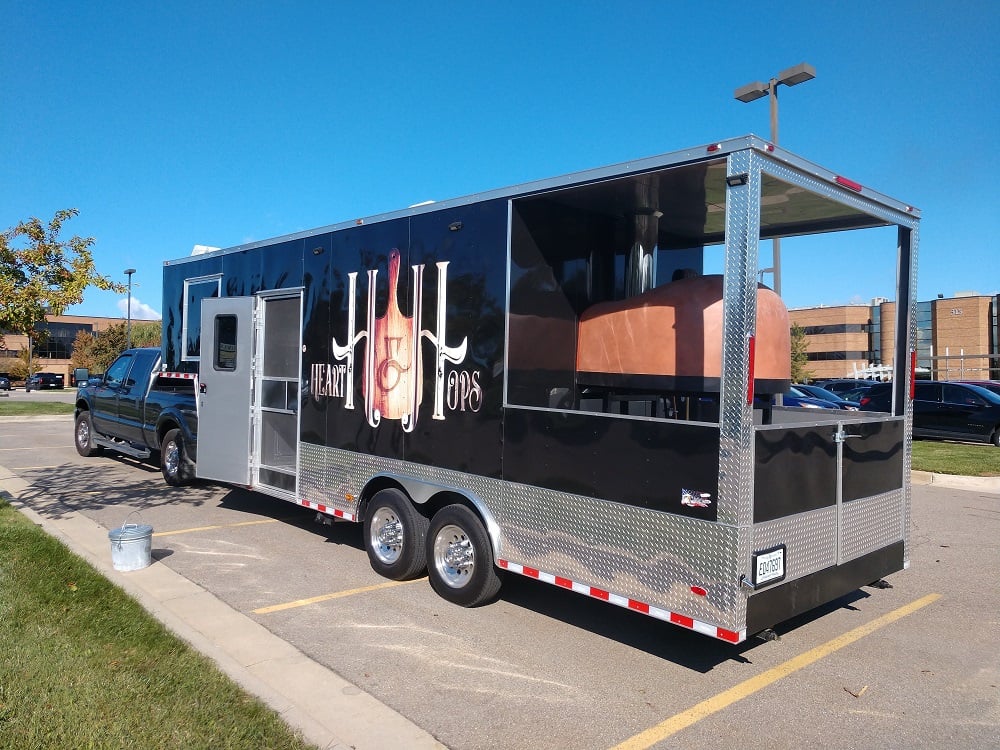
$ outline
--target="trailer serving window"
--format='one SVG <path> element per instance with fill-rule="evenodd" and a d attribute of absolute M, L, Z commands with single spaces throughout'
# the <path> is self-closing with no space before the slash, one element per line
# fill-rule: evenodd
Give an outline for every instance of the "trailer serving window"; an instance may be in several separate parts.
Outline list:
<path fill-rule="evenodd" d="M 880 289 L 888 297 L 908 284 L 898 274 L 895 236 L 881 235 L 884 252 L 871 254 L 842 230 L 871 229 L 892 234 L 892 223 L 817 180 L 803 186 L 800 173 L 785 175 L 785 168 L 760 171 L 749 204 L 760 211 L 751 221 L 758 233 L 748 240 L 729 238 L 736 263 L 725 269 L 729 212 L 747 209 L 733 200 L 734 190 L 748 190 L 746 174 L 729 175 L 730 161 L 719 158 L 622 176 L 513 199 L 511 206 L 507 400 L 512 405 L 621 414 L 643 417 L 718 422 L 721 391 L 724 289 L 750 288 L 739 252 L 759 255 L 755 329 L 755 394 L 768 424 L 773 417 L 771 406 L 790 388 L 790 325 L 786 300 L 772 291 L 775 264 L 768 238 L 789 238 L 785 257 L 789 268 L 816 267 L 817 254 L 806 243 L 823 234 L 835 238 L 825 244 L 845 266 L 839 270 L 848 281 L 838 299 L 826 284 L 817 305 L 857 301 L 856 274 L 847 264 L 854 250 L 864 267 L 885 277 Z M 904 411 L 902 397 L 894 401 L 896 415 Z M 884 352 L 888 362 L 906 352 Z M 815 352 L 811 361 L 820 361 L 830 353 Z M 899 310 L 905 325 L 908 299 Z M 876 348 L 869 340 L 860 351 L 869 352 Z M 727 287 L 725 273 L 736 274 Z M 853 190 L 849 179 L 838 183 Z M 823 281 L 838 277 L 834 270 Z"/>
<path fill-rule="evenodd" d="M 704 276 L 706 247 L 724 241 L 726 160 L 722 159 L 627 176 L 515 200 L 512 205 L 508 385 L 508 402 L 517 405 L 597 411 L 661 418 L 682 418 L 713 421 L 718 419 L 718 375 L 713 396 L 703 373 L 677 370 L 677 350 L 699 357 L 704 344 L 691 338 L 679 341 L 674 330 L 664 329 L 654 320 L 648 336 L 632 339 L 622 328 L 614 338 L 592 331 L 601 324 L 588 324 L 595 311 L 627 311 L 632 300 L 641 308 L 652 291 Z M 699 323 L 697 337 L 704 340 L 705 330 Z"/>

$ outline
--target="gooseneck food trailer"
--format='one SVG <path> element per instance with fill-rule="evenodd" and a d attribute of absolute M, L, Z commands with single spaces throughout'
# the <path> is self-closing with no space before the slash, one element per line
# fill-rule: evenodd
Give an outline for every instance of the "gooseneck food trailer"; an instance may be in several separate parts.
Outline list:
<path fill-rule="evenodd" d="M 241 485 L 363 526 L 372 567 L 392 579 L 427 574 L 437 593 L 461 606 L 479 605 L 497 594 L 503 572 L 521 574 L 734 643 L 908 566 L 911 378 L 915 335 L 915 285 L 919 212 L 751 135 L 718 143 L 170 261 L 164 267 L 164 364 L 172 372 L 197 373 L 198 387 L 197 476 Z M 853 230 L 896 227 L 887 253 L 895 258 L 896 315 L 891 356 L 895 387 L 890 414 L 789 408 L 773 397 L 790 384 L 790 324 L 783 299 L 759 282 L 759 246 L 768 239 Z"/>

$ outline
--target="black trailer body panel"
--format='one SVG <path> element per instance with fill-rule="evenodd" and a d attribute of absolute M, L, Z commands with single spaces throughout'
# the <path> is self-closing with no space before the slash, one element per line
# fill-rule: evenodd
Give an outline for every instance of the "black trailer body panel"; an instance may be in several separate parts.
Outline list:
<path fill-rule="evenodd" d="M 169 371 L 194 372 L 212 361 L 201 352 L 202 309 L 212 313 L 214 297 L 253 299 L 255 344 L 279 334 L 286 361 L 298 354 L 298 373 L 280 382 L 297 400 L 282 411 L 298 432 L 281 481 L 262 481 L 257 489 L 347 520 L 362 521 L 373 493 L 386 485 L 402 489 L 423 514 L 459 500 L 475 510 L 489 536 L 496 565 L 733 642 L 907 565 L 911 405 L 904 388 L 896 388 L 891 415 L 815 413 L 755 407 L 755 395 L 779 393 L 788 379 L 755 373 L 761 238 L 898 225 L 895 380 L 906 383 L 912 373 L 918 212 L 750 136 L 671 154 L 349 222 L 169 262 L 164 267 L 163 357 Z M 675 324 L 649 328 L 633 350 L 666 351 L 670 345 L 696 361 L 718 351 L 715 369 L 692 375 L 653 369 L 581 367 L 582 316 L 601 304 L 626 302 L 679 280 L 715 275 L 723 298 L 711 301 L 716 317 L 700 340 Z M 293 308 L 301 300 L 301 331 L 267 332 L 267 309 Z M 260 436 L 248 446 L 248 461 L 263 473 Z M 721 273 L 706 262 L 711 250 L 722 250 Z M 254 374 L 247 398 L 269 383 Z"/>
<path fill-rule="evenodd" d="M 505 414 L 504 435 L 504 479 L 511 482 L 612 501 L 623 504 L 710 521 L 717 521 L 719 434 L 716 426 L 560 411 L 508 407 Z M 685 505 L 685 492 L 697 492 L 697 501 L 689 496 Z"/>

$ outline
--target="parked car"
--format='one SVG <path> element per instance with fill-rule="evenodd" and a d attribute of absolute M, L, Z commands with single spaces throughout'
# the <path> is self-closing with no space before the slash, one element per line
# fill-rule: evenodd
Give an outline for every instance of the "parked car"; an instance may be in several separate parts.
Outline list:
<path fill-rule="evenodd" d="M 965 384 L 974 385 L 984 388 L 1000 395 L 1000 381 L 996 380 L 964 380 L 960 381 L 957 381 Z"/>
<path fill-rule="evenodd" d="M 875 383 L 873 382 L 869 382 L 865 385 L 861 386 L 845 391 L 843 391 L 838 395 L 845 400 L 852 402 L 859 403 L 864 394 L 868 392 Z"/>
<path fill-rule="evenodd" d="M 838 395 L 846 391 L 861 387 L 871 386 L 878 382 L 872 380 L 843 378 L 845 379 L 829 379 L 816 381 L 814 385 L 819 386 Z"/>
<path fill-rule="evenodd" d="M 817 409 L 835 409 L 839 408 L 834 404 L 826 400 L 814 397 L 800 390 L 796 384 L 782 395 L 783 406 Z"/>
<path fill-rule="evenodd" d="M 61 374 L 41 372 L 28 377 L 25 384 L 25 391 L 48 389 L 64 389 L 64 376 Z"/>
<path fill-rule="evenodd" d="M 5 391 L 9 391 L 11 387 L 10 381 L 8 377 L 4 376 L 0 376 L 0 390 Z"/>
<path fill-rule="evenodd" d="M 802 384 L 795 383 L 792 387 L 793 390 L 801 392 L 805 395 L 813 398 L 817 398 L 834 404 L 839 409 L 855 411 L 859 410 L 859 404 L 855 401 L 849 400 L 822 387 L 816 385 Z"/>
<path fill-rule="evenodd" d="M 1000 448 L 1000 395 L 980 386 L 956 382 L 918 381 L 915 386 L 915 396 L 913 402 L 913 437 L 966 440 L 988 442 Z M 862 410 L 887 412 L 891 411 L 892 383 L 873 386 L 860 402 Z"/>

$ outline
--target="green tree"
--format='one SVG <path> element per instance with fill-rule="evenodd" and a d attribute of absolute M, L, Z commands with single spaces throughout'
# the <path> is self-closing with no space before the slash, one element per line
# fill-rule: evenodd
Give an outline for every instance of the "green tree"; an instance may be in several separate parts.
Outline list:
<path fill-rule="evenodd" d="M 792 382 L 799 383 L 807 381 L 813 377 L 812 372 L 807 369 L 808 357 L 808 340 L 804 329 L 796 323 L 791 326 L 791 374 Z"/>
<path fill-rule="evenodd" d="M 4 331 L 30 336 L 35 335 L 34 326 L 49 314 L 59 315 L 67 307 L 81 302 L 86 289 L 92 286 L 105 290 L 124 292 L 125 287 L 96 272 L 91 249 L 96 239 L 74 236 L 68 240 L 60 237 L 63 224 L 79 213 L 76 208 L 57 211 L 47 224 L 34 217 L 0 233 L 0 342 Z"/>

